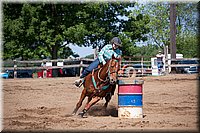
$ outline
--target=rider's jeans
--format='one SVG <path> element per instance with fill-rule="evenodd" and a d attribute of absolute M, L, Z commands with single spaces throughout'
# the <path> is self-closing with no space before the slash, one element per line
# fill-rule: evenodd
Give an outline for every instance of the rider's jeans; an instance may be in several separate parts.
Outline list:
<path fill-rule="evenodd" d="M 157 62 L 158 70 L 161 70 L 163 67 L 163 63 L 161 62 Z"/>
<path fill-rule="evenodd" d="M 84 78 L 86 76 L 94 69 L 98 67 L 99 63 L 100 63 L 98 58 L 94 60 L 88 67 L 84 69 L 81 76 L 80 77 L 80 78 Z"/>

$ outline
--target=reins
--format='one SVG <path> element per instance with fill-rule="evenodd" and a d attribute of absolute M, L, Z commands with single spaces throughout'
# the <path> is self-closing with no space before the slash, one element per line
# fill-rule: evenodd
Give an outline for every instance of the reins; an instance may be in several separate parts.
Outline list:
<path fill-rule="evenodd" d="M 107 76 L 105 80 L 104 80 L 100 77 L 100 73 L 102 69 L 101 67 L 100 70 L 99 69 L 97 76 L 98 74 L 98 79 L 102 82 L 107 82 L 109 79 L 109 75 Z M 107 74 L 109 71 L 109 67 L 106 72 Z"/>
<path fill-rule="evenodd" d="M 110 59 L 108 68 L 106 72 L 107 74 L 108 72 L 108 74 L 105 80 L 100 77 L 100 73 L 102 69 L 103 68 L 100 68 L 97 74 L 98 81 L 99 80 L 101 80 L 99 81 L 104 83 L 108 82 L 108 84 L 103 86 L 100 88 L 97 87 L 97 84 L 94 77 L 94 69 L 92 72 L 92 81 L 95 89 L 98 90 L 103 90 L 107 89 L 110 85 L 111 84 L 107 81 L 109 81 L 110 72 L 109 68 L 110 69 L 111 60 Z"/>

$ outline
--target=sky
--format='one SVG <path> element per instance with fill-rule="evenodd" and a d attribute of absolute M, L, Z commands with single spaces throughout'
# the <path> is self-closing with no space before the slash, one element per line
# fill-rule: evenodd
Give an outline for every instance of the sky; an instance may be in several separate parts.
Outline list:
<path fill-rule="evenodd" d="M 70 44 L 69 46 L 72 50 L 73 52 L 77 53 L 80 57 L 84 57 L 88 55 L 94 54 L 94 49 L 91 48 L 93 47 L 78 47 L 80 46 Z"/>

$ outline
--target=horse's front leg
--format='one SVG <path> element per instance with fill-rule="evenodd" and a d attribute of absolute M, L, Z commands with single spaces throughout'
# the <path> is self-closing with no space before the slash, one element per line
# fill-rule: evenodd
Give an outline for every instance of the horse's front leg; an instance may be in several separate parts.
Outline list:
<path fill-rule="evenodd" d="M 108 105 L 109 101 L 110 101 L 112 96 L 111 97 L 111 93 L 107 93 L 105 97 L 106 102 L 105 103 L 103 107 L 103 109 L 106 109 Z"/>
<path fill-rule="evenodd" d="M 78 114 L 81 115 L 83 117 L 86 112 L 90 109 L 90 107 L 97 103 L 101 98 L 96 96 L 97 97 L 93 97 L 89 103 L 87 103 L 85 107 L 81 113 Z"/>
<path fill-rule="evenodd" d="M 113 96 L 115 91 L 116 85 L 111 85 L 111 89 L 110 87 L 111 91 L 110 93 L 108 90 L 108 94 L 107 92 L 105 98 L 106 102 L 103 107 L 103 109 L 106 109 L 110 100 L 111 100 L 112 94 Z"/>
<path fill-rule="evenodd" d="M 78 103 L 77 103 L 75 108 L 73 112 L 72 111 L 72 115 L 75 115 L 79 108 L 81 107 L 82 103 L 86 96 L 86 89 L 83 89 L 81 96 Z"/>

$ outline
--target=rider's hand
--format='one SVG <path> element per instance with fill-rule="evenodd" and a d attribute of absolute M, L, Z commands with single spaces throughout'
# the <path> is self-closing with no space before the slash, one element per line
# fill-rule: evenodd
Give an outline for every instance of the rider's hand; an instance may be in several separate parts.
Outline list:
<path fill-rule="evenodd" d="M 102 62 L 104 66 L 106 63 L 105 61 Z"/>

